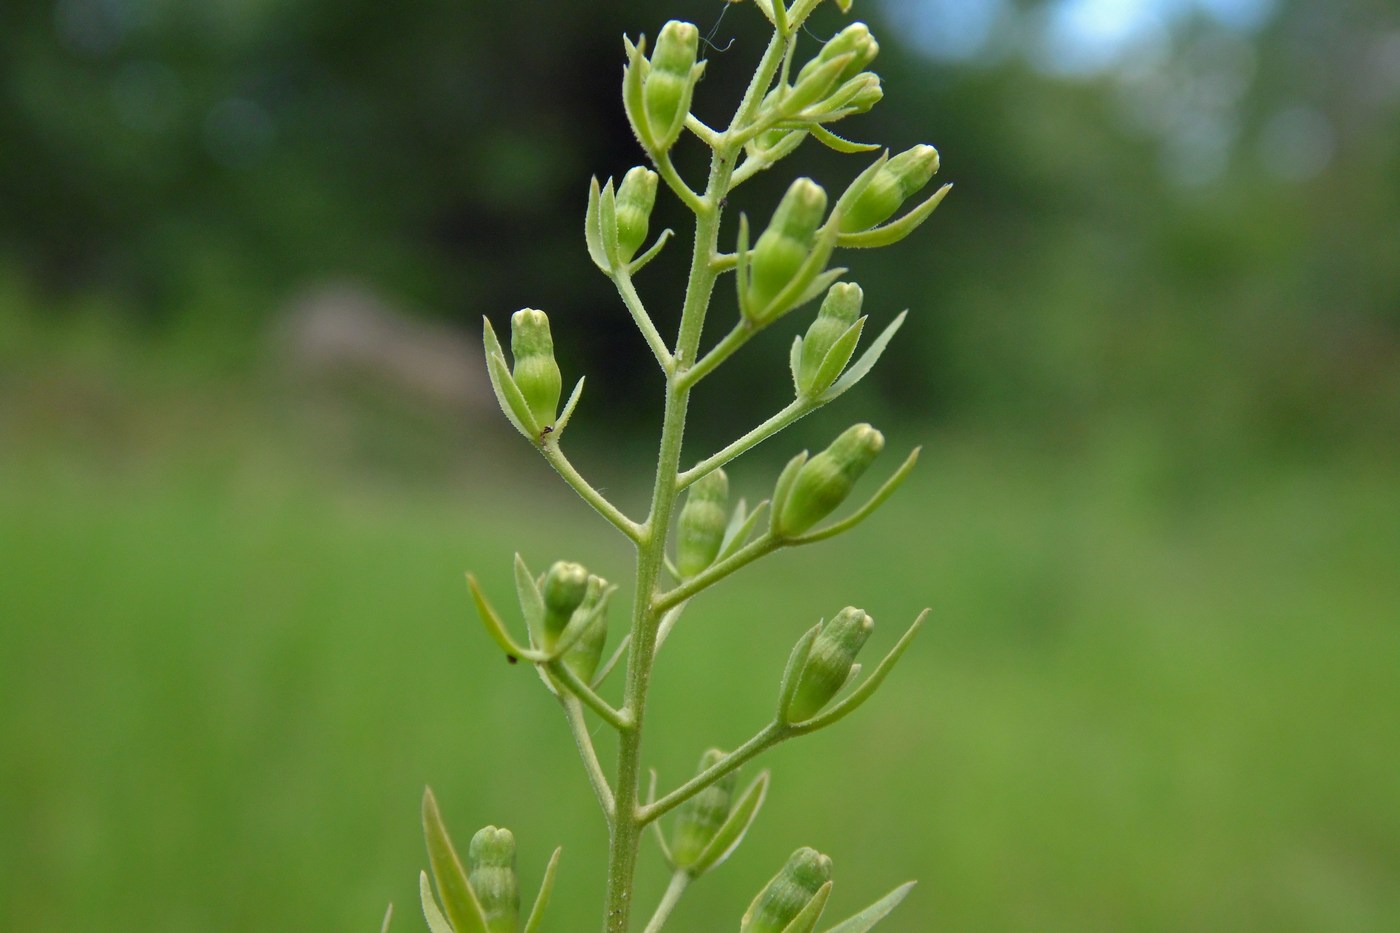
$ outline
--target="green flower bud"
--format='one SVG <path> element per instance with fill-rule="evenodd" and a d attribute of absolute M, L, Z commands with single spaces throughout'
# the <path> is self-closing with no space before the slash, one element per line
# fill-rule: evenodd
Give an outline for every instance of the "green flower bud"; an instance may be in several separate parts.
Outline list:
<path fill-rule="evenodd" d="M 817 385 L 817 378 L 823 361 L 839 337 L 846 333 L 859 317 L 863 301 L 863 292 L 859 285 L 852 283 L 837 283 L 829 289 L 816 317 L 804 336 L 798 366 L 798 381 L 801 392 L 807 395 L 818 395 L 830 385 Z"/>
<path fill-rule="evenodd" d="M 512 376 L 520 390 L 539 428 L 551 427 L 555 420 L 562 389 L 562 377 L 554 356 L 553 343 L 547 316 L 542 310 L 522 309 L 513 315 L 511 321 L 511 348 L 514 361 Z"/>
<path fill-rule="evenodd" d="M 758 322 L 766 322 L 787 309 L 772 307 L 773 301 L 793 279 L 814 248 L 817 232 L 823 221 L 827 204 L 826 192 L 810 178 L 799 178 L 792 183 L 754 247 L 749 262 L 749 278 L 745 299 L 745 312 Z"/>
<path fill-rule="evenodd" d="M 553 564 L 548 571 L 540 588 L 545 608 L 543 624 L 543 647 L 548 648 L 552 646 L 567 625 L 574 612 L 584 600 L 588 590 L 589 576 L 584 566 L 572 562 L 560 561 Z"/>
<path fill-rule="evenodd" d="M 678 522 L 677 568 L 683 578 L 693 577 L 712 563 L 719 552 L 728 523 L 728 498 L 729 486 L 727 476 L 722 469 L 716 469 L 695 483 L 690 489 Z"/>
<path fill-rule="evenodd" d="M 683 869 L 695 863 L 730 814 L 732 799 L 737 780 L 737 771 L 732 771 L 682 804 L 678 811 L 671 848 L 671 853 L 675 866 Z M 718 749 L 709 749 L 701 758 L 697 773 L 701 773 L 725 758 L 725 753 Z"/>
<path fill-rule="evenodd" d="M 833 76 L 829 87 L 839 86 L 868 67 L 878 53 L 880 47 L 865 24 L 857 22 L 850 25 L 829 40 L 816 55 L 802 67 L 794 84 L 800 84 L 829 62 L 840 56 L 851 55 L 850 59 L 843 69 Z"/>
<path fill-rule="evenodd" d="M 849 494 L 854 485 L 883 447 L 883 435 L 868 424 L 862 423 L 847 429 L 825 450 L 808 460 L 799 470 L 785 501 L 777 525 L 778 534 L 786 536 L 800 534 L 831 513 Z"/>
<path fill-rule="evenodd" d="M 469 883 L 484 913 L 488 932 L 493 933 L 516 933 L 519 923 L 520 898 L 515 865 L 515 839 L 508 829 L 487 826 L 477 832 L 470 842 L 468 854 Z"/>
<path fill-rule="evenodd" d="M 640 165 L 628 171 L 617 191 L 616 206 L 617 240 L 623 262 L 630 260 L 637 252 L 646 239 L 650 217 L 655 201 L 658 184 L 658 174 Z"/>
<path fill-rule="evenodd" d="M 830 111 L 844 110 L 848 112 L 844 115 L 869 112 L 884 96 L 880 79 L 875 73 L 865 72 L 848 81 L 823 104 Z"/>
<path fill-rule="evenodd" d="M 815 716 L 840 689 L 849 677 L 857 655 L 873 630 L 873 619 L 859 608 L 847 607 L 823 625 L 812 644 L 791 701 L 784 713 L 789 722 L 801 722 Z"/>
<path fill-rule="evenodd" d="M 643 86 L 643 100 L 646 120 L 652 136 L 650 143 L 658 152 L 669 149 L 678 138 L 689 110 L 693 89 L 699 75 L 696 68 L 699 34 L 697 27 L 690 23 L 671 20 L 664 25 L 659 36 Z"/>
<path fill-rule="evenodd" d="M 846 209 L 840 221 L 840 230 L 849 234 L 873 228 L 893 215 L 907 199 L 926 186 L 939 167 L 939 154 L 933 146 L 919 145 L 891 158 L 879 169 L 852 204 Z"/>
<path fill-rule="evenodd" d="M 600 577 L 589 575 L 585 596 L 570 618 L 570 624 L 580 623 L 584 625 L 583 631 L 564 653 L 562 660 L 582 681 L 589 682 L 597 670 L 607 635 L 606 612 L 607 581 Z"/>
<path fill-rule="evenodd" d="M 740 933 L 781 933 L 831 879 L 832 867 L 830 858 L 808 847 L 795 851 L 782 870 L 768 884 L 752 902 L 741 923 Z"/>

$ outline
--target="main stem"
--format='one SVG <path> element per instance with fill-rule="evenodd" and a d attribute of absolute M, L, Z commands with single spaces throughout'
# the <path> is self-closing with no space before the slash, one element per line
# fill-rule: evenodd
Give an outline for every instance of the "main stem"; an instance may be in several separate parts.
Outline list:
<path fill-rule="evenodd" d="M 677 494 L 677 482 L 690 387 L 681 377 L 696 362 L 704 320 L 718 272 L 714 269 L 722 207 L 738 157 L 738 148 L 725 139 L 751 118 L 761 96 L 771 82 L 787 44 L 784 37 L 775 33 L 732 123 L 713 153 L 708 182 L 700 204 L 695 205 L 696 223 L 693 254 L 672 366 L 667 373 L 666 397 L 657 472 L 649 514 L 637 540 L 636 583 L 623 710 L 632 726 L 620 732 L 615 798 L 615 815 L 610 838 L 604 933 L 628 933 L 637 854 L 643 826 L 639 797 L 643 724 L 661 614 L 653 605 Z"/>

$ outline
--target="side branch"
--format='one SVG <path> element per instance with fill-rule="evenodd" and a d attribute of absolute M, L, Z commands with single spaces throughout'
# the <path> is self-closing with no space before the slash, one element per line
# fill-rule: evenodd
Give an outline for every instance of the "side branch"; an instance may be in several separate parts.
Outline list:
<path fill-rule="evenodd" d="M 553 444 L 546 438 L 539 448 L 545 458 L 555 470 L 585 501 L 633 542 L 639 542 L 642 536 L 643 530 L 640 525 L 630 519 L 583 478 L 557 445 Z"/>
<path fill-rule="evenodd" d="M 683 490 L 707 474 L 731 461 L 787 427 L 820 406 L 811 400 L 798 398 L 756 427 L 715 454 L 678 475 L 677 490 Z"/>
<path fill-rule="evenodd" d="M 676 381 L 679 388 L 687 389 L 692 387 L 726 360 L 749 340 L 757 332 L 747 318 L 742 318 L 724 338 L 689 369 L 679 374 Z"/>
<path fill-rule="evenodd" d="M 777 722 L 771 722 L 742 745 L 704 771 L 661 798 L 642 807 L 639 812 L 639 819 L 642 824 L 651 822 L 673 809 L 767 749 L 772 747 L 794 734 L 790 728 Z"/>
<path fill-rule="evenodd" d="M 633 284 L 630 274 L 625 271 L 617 271 L 611 277 L 624 303 L 654 356 L 664 372 L 670 373 L 674 365 L 674 361 L 661 336 L 657 330 Z"/>
<path fill-rule="evenodd" d="M 665 612 L 748 564 L 783 546 L 787 542 L 767 534 L 744 546 L 729 557 L 715 564 L 683 583 L 658 597 L 652 604 L 652 611 L 658 613 Z"/>

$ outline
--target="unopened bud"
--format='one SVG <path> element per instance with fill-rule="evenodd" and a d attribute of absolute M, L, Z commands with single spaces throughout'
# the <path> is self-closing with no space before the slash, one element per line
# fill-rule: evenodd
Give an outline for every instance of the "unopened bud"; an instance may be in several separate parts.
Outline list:
<path fill-rule="evenodd" d="M 693 577 L 712 563 L 719 552 L 728 522 L 728 500 L 729 486 L 727 476 L 722 469 L 716 469 L 697 481 L 690 489 L 678 522 L 677 568 L 683 578 Z"/>
<path fill-rule="evenodd" d="M 846 234 L 870 229 L 888 219 L 913 195 L 926 186 L 939 167 L 939 154 L 933 146 L 919 145 L 889 159 L 876 173 L 841 217 L 840 230 Z"/>
<path fill-rule="evenodd" d="M 846 499 L 856 482 L 884 446 L 883 435 L 868 424 L 862 423 L 847 429 L 825 450 L 808 460 L 799 470 L 785 501 L 777 525 L 778 534 L 786 536 L 800 534 L 828 515 Z"/>
<path fill-rule="evenodd" d="M 547 315 L 542 310 L 522 309 L 513 315 L 511 321 L 511 348 L 514 361 L 512 376 L 520 390 L 536 423 L 541 429 L 552 426 L 555 420 L 562 389 L 562 377 L 554 355 L 554 349 Z"/>
<path fill-rule="evenodd" d="M 643 89 L 643 98 L 647 122 L 652 134 L 650 144 L 660 151 L 668 150 L 679 136 L 689 109 L 692 92 L 698 76 L 695 66 L 698 53 L 699 32 L 694 24 L 672 20 L 664 25 L 658 38 Z"/>
<path fill-rule="evenodd" d="M 818 385 L 818 376 L 825 358 L 839 337 L 846 333 L 859 317 L 863 301 L 863 292 L 859 285 L 852 283 L 837 283 L 829 289 L 816 317 L 804 336 L 798 367 L 798 381 L 800 390 L 806 395 L 819 395 L 831 384 Z"/>
<path fill-rule="evenodd" d="M 694 864 L 707 847 L 730 814 L 732 799 L 737 779 L 737 771 L 732 771 L 690 798 L 678 810 L 671 851 L 675 866 L 682 869 Z M 726 753 L 718 749 L 709 749 L 701 758 L 697 773 L 702 773 L 723 759 Z"/>
<path fill-rule="evenodd" d="M 588 590 L 589 575 L 583 566 L 574 562 L 560 561 L 553 564 L 548 571 L 540 588 L 545 608 L 543 624 L 544 647 L 548 648 L 552 646 L 584 599 Z"/>
<path fill-rule="evenodd" d="M 616 202 L 617 239 L 622 261 L 630 260 L 646 240 L 650 216 L 654 205 L 658 186 L 658 174 L 644 167 L 638 166 L 628 171 L 617 191 Z"/>
<path fill-rule="evenodd" d="M 857 655 L 873 630 L 873 619 L 859 608 L 847 607 L 823 625 L 812 644 L 791 701 L 783 714 L 789 722 L 801 722 L 815 716 L 840 689 L 849 677 Z"/>
<path fill-rule="evenodd" d="M 830 110 L 847 110 L 848 114 L 869 112 L 883 97 L 882 85 L 879 76 L 871 72 L 864 72 L 846 82 L 823 105 Z"/>
<path fill-rule="evenodd" d="M 795 851 L 782 870 L 768 884 L 752 902 L 741 923 L 740 933 L 781 933 L 831 879 L 832 867 L 830 858 L 808 847 Z"/>
<path fill-rule="evenodd" d="M 768 226 L 758 239 L 752 251 L 749 267 L 749 279 L 745 303 L 746 311 L 760 322 L 766 321 L 787 309 L 773 307 L 773 300 L 789 285 L 813 250 L 817 231 L 823 221 L 827 204 L 826 192 L 809 178 L 799 178 L 790 186 L 774 213 Z"/>
<path fill-rule="evenodd" d="M 469 883 L 483 911 L 489 933 L 516 933 L 519 923 L 520 898 L 515 865 L 515 839 L 508 829 L 487 826 L 477 832 L 470 842 L 468 854 Z"/>
<path fill-rule="evenodd" d="M 831 87 L 838 86 L 867 68 L 879 52 L 879 46 L 865 24 L 857 22 L 846 27 L 829 40 L 816 55 L 802 67 L 794 84 L 799 84 L 831 60 L 849 54 L 851 58 L 843 69 L 833 76 Z"/>
<path fill-rule="evenodd" d="M 582 681 L 589 682 L 598 668 L 607 633 L 606 606 L 608 588 L 607 581 L 597 576 L 589 575 L 585 596 L 572 615 L 569 624 L 583 625 L 583 630 L 564 653 L 562 660 Z"/>

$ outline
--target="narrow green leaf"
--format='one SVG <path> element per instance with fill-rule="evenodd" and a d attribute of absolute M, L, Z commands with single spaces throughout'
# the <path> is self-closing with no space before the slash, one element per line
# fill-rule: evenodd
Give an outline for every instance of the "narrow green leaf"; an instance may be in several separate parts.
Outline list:
<path fill-rule="evenodd" d="M 613 181 L 609 179 L 602 187 L 600 201 L 600 216 L 603 247 L 611 269 L 619 269 L 624 265 L 621 261 L 617 237 L 616 200 Z"/>
<path fill-rule="evenodd" d="M 592 260 L 598 268 L 606 274 L 611 274 L 602 240 L 600 208 L 600 188 L 595 175 L 590 183 L 585 220 L 585 232 L 587 248 Z"/>
<path fill-rule="evenodd" d="M 447 917 L 456 933 L 488 933 L 483 911 L 470 886 L 467 874 L 452 844 L 444 824 L 435 798 L 430 788 L 425 788 L 422 809 L 423 826 L 430 862 L 439 895 Z"/>
<path fill-rule="evenodd" d="M 420 898 L 425 919 L 431 933 L 456 933 L 444 916 L 433 895 L 427 873 L 420 871 Z"/>
<path fill-rule="evenodd" d="M 780 683 L 780 691 L 778 707 L 780 722 L 787 722 L 787 712 L 797 688 L 802 670 L 805 665 L 813 644 L 821 629 L 822 622 L 821 621 L 805 632 L 795 645 L 786 664 Z"/>
<path fill-rule="evenodd" d="M 652 820 L 651 825 L 654 835 L 666 863 L 669 868 L 676 871 L 675 860 L 668 843 L 660 820 Z M 650 771 L 650 780 L 645 802 L 645 806 L 650 806 L 656 800 L 656 791 L 658 780 L 658 772 L 653 767 Z"/>
<path fill-rule="evenodd" d="M 548 906 L 554 885 L 558 866 L 562 851 L 562 847 L 556 847 L 546 867 L 540 888 L 532 908 L 523 928 L 523 933 L 536 933 L 542 920 L 543 915 Z"/>
<path fill-rule="evenodd" d="M 716 558 L 716 563 L 725 559 L 735 553 L 746 544 L 753 530 L 769 502 L 763 500 L 743 520 L 736 528 L 732 520 Z M 736 509 L 736 519 L 739 514 Z"/>
<path fill-rule="evenodd" d="M 393 904 L 390 903 L 386 911 L 381 927 L 381 933 L 388 933 L 391 923 L 393 915 Z"/>
<path fill-rule="evenodd" d="M 524 436 L 533 441 L 538 434 L 534 429 L 535 424 L 528 405 L 510 373 L 501 345 L 488 318 L 483 317 L 483 337 L 489 378 L 499 405 L 507 418 Z"/>
<path fill-rule="evenodd" d="M 808 452 L 804 450 L 791 459 L 780 474 L 776 484 L 770 508 L 770 533 L 776 535 L 778 518 L 782 511 L 798 472 L 807 460 Z"/>
<path fill-rule="evenodd" d="M 876 175 L 889 159 L 889 153 L 887 148 L 880 157 L 863 171 L 851 182 L 832 208 L 831 217 L 828 222 L 834 227 L 839 228 L 841 219 L 848 207 L 856 201 Z"/>
<path fill-rule="evenodd" d="M 820 919 L 831 893 L 833 882 L 827 881 L 806 905 L 783 930 L 782 933 L 811 933 Z"/>
<path fill-rule="evenodd" d="M 819 125 L 814 125 L 810 130 L 811 134 L 820 142 L 834 150 L 846 154 L 854 154 L 872 151 L 881 148 L 879 144 L 863 144 L 844 139 Z"/>
<path fill-rule="evenodd" d="M 797 396 L 803 395 L 799 373 L 803 340 L 803 335 L 797 335 L 794 339 L 789 356 L 790 371 L 792 376 L 795 392 Z"/>
<path fill-rule="evenodd" d="M 624 71 L 623 94 L 625 111 L 639 141 L 646 148 L 650 148 L 650 141 L 653 137 L 643 99 L 643 81 L 649 68 L 649 63 L 645 57 L 646 36 L 641 36 L 636 44 L 632 43 L 624 34 L 624 43 L 629 62 Z"/>
<path fill-rule="evenodd" d="M 674 234 L 673 229 L 667 228 L 660 233 L 652 246 L 629 264 L 627 271 L 629 275 L 634 275 L 654 259 Z"/>
<path fill-rule="evenodd" d="M 844 248 L 878 248 L 898 242 L 917 229 L 937 207 L 952 187 L 951 183 L 942 186 L 936 193 L 899 219 L 863 232 L 840 234 L 838 244 Z"/>
<path fill-rule="evenodd" d="M 826 931 L 826 933 L 866 933 L 898 906 L 917 883 L 910 881 L 898 887 L 857 914 Z"/>
<path fill-rule="evenodd" d="M 586 377 L 580 377 L 569 397 L 562 412 L 556 420 L 551 437 L 557 443 L 559 437 L 567 425 L 581 396 Z"/>
<path fill-rule="evenodd" d="M 862 316 L 853 323 L 832 345 L 823 358 L 813 379 L 812 388 L 816 389 L 818 395 L 835 382 L 851 359 L 861 336 L 866 317 Z"/>
<path fill-rule="evenodd" d="M 742 842 L 764 801 L 769 783 L 769 772 L 764 771 L 747 787 L 711 840 L 692 865 L 686 869 L 691 875 L 697 877 L 717 867 L 727 859 Z"/>
<path fill-rule="evenodd" d="M 543 598 L 536 578 L 529 569 L 517 551 L 513 565 L 515 586 L 521 611 L 533 646 L 543 645 L 543 624 L 545 609 Z"/>
<path fill-rule="evenodd" d="M 910 627 L 865 681 L 856 687 L 854 691 L 821 714 L 811 719 L 794 725 L 801 732 L 810 732 L 829 726 L 860 707 L 877 689 L 912 642 L 930 610 L 924 609 Z"/>
<path fill-rule="evenodd" d="M 864 378 L 878 361 L 887 346 L 902 325 L 908 313 L 907 309 L 899 314 L 881 333 L 854 364 L 821 395 L 821 401 L 825 404 L 840 396 Z"/>
<path fill-rule="evenodd" d="M 739 306 L 744 317 L 750 320 L 754 319 L 753 315 L 747 305 L 746 297 L 749 283 L 748 267 L 749 255 L 749 233 L 746 215 L 741 212 L 739 219 L 739 226 L 736 245 L 736 272 L 735 277 Z"/>
<path fill-rule="evenodd" d="M 512 663 L 521 658 L 532 661 L 544 661 L 544 655 L 540 652 L 520 646 L 510 636 L 503 622 L 484 596 L 474 576 L 468 572 L 466 576 L 478 614 L 491 637 L 505 653 L 508 661 Z"/>

